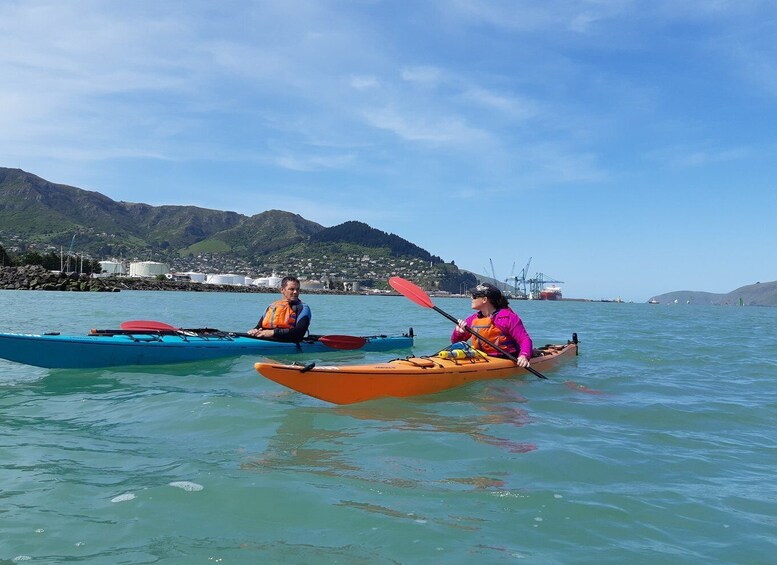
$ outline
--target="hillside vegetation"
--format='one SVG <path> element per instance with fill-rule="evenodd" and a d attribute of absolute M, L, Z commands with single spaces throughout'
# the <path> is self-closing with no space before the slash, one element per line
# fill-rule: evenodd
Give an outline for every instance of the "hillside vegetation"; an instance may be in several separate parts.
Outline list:
<path fill-rule="evenodd" d="M 475 284 L 475 277 L 399 236 L 378 230 L 360 221 L 349 221 L 334 227 L 326 227 L 287 211 L 271 210 L 251 216 L 190 206 L 153 206 L 142 203 L 117 202 L 99 193 L 51 182 L 19 169 L 0 168 L 0 243 L 13 255 L 19 256 L 32 250 L 42 253 L 74 252 L 96 259 L 122 258 L 132 260 L 156 260 L 168 263 L 176 270 L 206 270 L 210 272 L 237 272 L 251 276 L 273 272 L 292 273 L 310 279 L 359 281 L 363 286 L 385 288 L 387 279 L 393 275 L 408 276 L 428 289 L 455 292 Z"/>

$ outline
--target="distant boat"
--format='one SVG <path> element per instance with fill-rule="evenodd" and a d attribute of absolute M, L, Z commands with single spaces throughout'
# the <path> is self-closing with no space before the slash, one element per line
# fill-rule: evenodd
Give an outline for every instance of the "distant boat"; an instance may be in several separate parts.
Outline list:
<path fill-rule="evenodd" d="M 529 296 L 521 292 L 514 293 L 509 291 L 505 293 L 506 298 L 510 299 L 511 300 L 525 300 L 529 299 Z"/>
<path fill-rule="evenodd" d="M 542 289 L 540 293 L 540 300 L 560 300 L 562 297 L 561 289 L 557 286 L 551 285 Z"/>
<path fill-rule="evenodd" d="M 648 302 L 650 304 L 659 304 L 659 303 L 655 298 L 651 298 Z"/>

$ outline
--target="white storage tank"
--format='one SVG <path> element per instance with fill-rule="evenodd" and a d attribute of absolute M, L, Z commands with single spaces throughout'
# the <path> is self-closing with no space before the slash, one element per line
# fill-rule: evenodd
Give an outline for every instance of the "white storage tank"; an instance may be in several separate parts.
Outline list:
<path fill-rule="evenodd" d="M 125 274 L 125 270 L 123 264 L 117 261 L 99 261 L 100 266 L 103 274 L 114 275 L 121 275 Z"/>
<path fill-rule="evenodd" d="M 206 282 L 210 284 L 223 285 L 240 285 L 244 284 L 245 277 L 241 275 L 231 274 L 214 274 L 207 276 Z"/>
<path fill-rule="evenodd" d="M 140 262 L 130 262 L 130 270 L 129 277 L 155 277 L 159 275 L 164 275 L 169 272 L 169 268 L 166 264 L 157 262 L 147 261 Z"/>
<path fill-rule="evenodd" d="M 193 282 L 202 283 L 206 281 L 207 277 L 207 275 L 203 273 L 193 272 L 187 272 L 183 274 L 189 275 L 191 281 Z"/>
<path fill-rule="evenodd" d="M 273 273 L 268 279 L 267 281 L 267 285 L 266 286 L 270 288 L 280 288 L 282 280 L 282 277 L 279 276 Z"/>
<path fill-rule="evenodd" d="M 209 284 L 220 285 L 229 284 L 228 280 L 231 281 L 231 276 L 226 275 L 222 274 L 208 274 L 205 282 Z"/>

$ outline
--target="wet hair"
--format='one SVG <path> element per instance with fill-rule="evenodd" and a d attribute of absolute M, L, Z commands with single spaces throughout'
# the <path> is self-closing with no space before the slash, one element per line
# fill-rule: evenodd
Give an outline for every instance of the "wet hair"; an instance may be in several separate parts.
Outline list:
<path fill-rule="evenodd" d="M 283 278 L 281 282 L 281 289 L 286 288 L 288 283 L 291 282 L 296 282 L 300 286 L 300 282 L 298 278 L 294 276 L 290 275 L 288 275 Z"/>

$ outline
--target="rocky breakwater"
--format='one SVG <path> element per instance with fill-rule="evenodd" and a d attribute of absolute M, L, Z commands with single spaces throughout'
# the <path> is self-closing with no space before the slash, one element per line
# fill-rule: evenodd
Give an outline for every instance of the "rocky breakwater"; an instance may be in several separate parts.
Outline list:
<path fill-rule="evenodd" d="M 152 278 L 112 277 L 105 279 L 108 284 L 113 285 L 118 289 L 135 290 L 178 291 L 207 292 L 228 292 L 251 293 L 277 293 L 278 289 L 261 288 L 252 286 L 220 285 L 201 283 L 196 283 L 188 281 L 163 280 Z"/>
<path fill-rule="evenodd" d="M 119 288 L 107 284 L 102 280 L 84 275 L 53 272 L 39 265 L 27 265 L 18 267 L 3 267 L 0 271 L 0 289 L 7 290 L 35 290 L 68 291 L 119 292 Z"/>
<path fill-rule="evenodd" d="M 278 294 L 278 289 L 252 286 L 220 285 L 152 278 L 112 277 L 103 277 L 93 278 L 86 275 L 68 274 L 50 271 L 39 265 L 28 265 L 17 267 L 0 267 L 0 290 L 48 290 L 73 291 L 118 292 L 122 290 L 157 291 L 227 292 L 248 293 L 265 293 Z M 350 294 L 346 292 L 334 291 L 305 290 L 304 294 Z"/>

